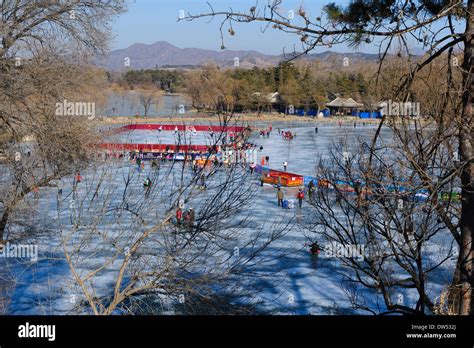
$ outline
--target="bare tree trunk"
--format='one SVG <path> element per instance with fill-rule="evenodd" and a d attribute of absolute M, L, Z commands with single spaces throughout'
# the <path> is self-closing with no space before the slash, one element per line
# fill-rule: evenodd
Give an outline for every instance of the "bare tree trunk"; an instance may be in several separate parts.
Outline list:
<path fill-rule="evenodd" d="M 467 315 L 472 314 L 472 289 L 474 285 L 473 272 L 473 259 L 474 255 L 473 246 L 474 218 L 474 183 L 473 140 L 472 101 L 474 94 L 472 63 L 474 51 L 474 45 L 473 41 L 474 31 L 474 0 L 469 0 L 467 7 L 466 32 L 464 52 L 463 73 L 464 74 L 463 81 L 464 88 L 463 101 L 463 111 L 460 130 L 460 154 L 462 159 L 467 162 L 462 171 L 461 177 L 462 185 L 462 207 L 460 223 L 461 229 L 461 240 L 460 251 L 461 263 L 460 267 L 461 283 L 461 300 L 460 315 Z"/>
<path fill-rule="evenodd" d="M 10 213 L 10 210 L 7 208 L 5 208 L 0 221 L 0 242 L 2 242 L 3 241 L 4 233 L 6 229 L 6 228 Z"/>
<path fill-rule="evenodd" d="M 57 179 L 61 177 L 61 175 L 66 175 L 66 173 L 61 174 L 59 173 L 54 173 L 50 175 L 34 184 L 24 188 L 21 192 L 18 192 L 14 198 L 9 202 L 5 204 L 5 208 L 1 217 L 0 222 L 0 242 L 3 241 L 4 234 L 8 223 L 9 217 L 10 219 L 12 212 L 13 214 L 18 203 L 26 197 L 29 193 L 33 192 L 33 188 L 42 187 L 48 185 L 52 181 Z"/>

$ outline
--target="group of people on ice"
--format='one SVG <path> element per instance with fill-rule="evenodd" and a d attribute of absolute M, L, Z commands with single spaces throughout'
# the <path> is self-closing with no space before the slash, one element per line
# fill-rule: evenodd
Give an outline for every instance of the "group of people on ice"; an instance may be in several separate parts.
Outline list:
<path fill-rule="evenodd" d="M 186 211 L 183 212 L 183 208 L 179 207 L 176 210 L 176 223 L 178 227 L 184 226 L 190 228 L 194 227 L 195 217 L 195 212 L 193 208 L 191 207 Z"/>
<path fill-rule="evenodd" d="M 261 166 L 269 166 L 270 163 L 269 162 L 270 158 L 267 154 L 266 156 L 262 156 L 261 161 Z"/>
<path fill-rule="evenodd" d="M 291 131 L 283 131 L 282 129 L 281 134 L 282 138 L 285 140 L 290 141 L 294 139 L 295 136 L 296 138 L 296 133 L 292 133 Z"/>
<path fill-rule="evenodd" d="M 281 187 L 277 187 L 277 195 L 276 193 L 277 199 L 277 205 L 285 209 L 291 209 L 292 207 L 292 201 L 290 200 L 285 200 L 284 197 L 285 199 L 284 193 Z M 298 202 L 298 206 L 301 210 L 305 195 L 304 190 L 300 188 L 297 193 L 295 198 L 296 198 Z"/>
<path fill-rule="evenodd" d="M 269 138 L 272 131 L 272 125 L 270 125 L 264 129 L 260 129 L 259 131 L 259 135 L 261 138 L 265 137 Z"/>

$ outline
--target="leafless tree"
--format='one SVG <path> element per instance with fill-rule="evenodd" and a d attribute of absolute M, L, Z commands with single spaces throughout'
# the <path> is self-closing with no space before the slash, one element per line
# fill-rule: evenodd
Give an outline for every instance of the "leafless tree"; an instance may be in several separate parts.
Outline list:
<path fill-rule="evenodd" d="M 3 240 L 8 223 L 14 213 L 15 207 L 25 196 L 56 179 L 70 172 L 87 158 L 87 144 L 94 141 L 93 137 L 86 138 L 86 134 L 95 134 L 89 130 L 92 123 L 82 122 L 68 114 L 59 115 L 55 106 L 65 101 L 95 103 L 94 90 L 102 85 L 102 76 L 86 65 L 88 55 L 104 51 L 109 33 L 108 20 L 124 10 L 124 1 L 117 0 L 95 2 L 75 0 L 57 2 L 48 0 L 26 1 L 1 1 L 0 6 L 0 128 L 3 154 L 8 171 L 2 179 L 1 198 L 0 240 Z"/>
<path fill-rule="evenodd" d="M 67 212 L 66 217 L 60 222 L 61 242 L 72 276 L 71 286 L 79 293 L 75 299 L 78 312 L 90 311 L 95 314 L 131 313 L 140 314 L 162 314 L 168 310 L 191 314 L 251 313 L 256 310 L 254 302 L 234 303 L 230 299 L 251 298 L 257 294 L 263 280 L 271 281 L 278 274 L 263 274 L 260 268 L 281 255 L 266 253 L 267 247 L 286 233 L 291 222 L 275 219 L 265 223 L 270 225 L 255 227 L 259 222 L 252 214 L 254 198 L 257 193 L 256 178 L 251 176 L 245 168 L 238 164 L 215 164 L 210 155 L 202 167 L 196 170 L 190 160 L 165 162 L 152 167 L 146 166 L 144 174 L 137 172 L 136 166 L 122 160 L 112 159 L 97 162 L 84 174 L 85 179 L 80 185 L 73 201 L 65 202 L 62 210 Z M 180 206 L 185 212 L 194 207 L 195 217 L 189 222 L 176 220 L 176 210 Z M 177 145 L 191 145 L 192 131 L 177 136 Z M 215 133 L 213 145 L 219 143 L 226 133 Z M 222 125 L 235 124 L 230 116 L 224 121 L 221 117 Z M 101 277 L 112 274 L 105 288 Z M 142 183 L 147 176 L 151 181 L 151 186 L 147 188 Z"/>
<path fill-rule="evenodd" d="M 398 92 L 396 100 L 402 102 L 413 101 L 411 92 L 412 84 L 416 77 L 434 61 L 443 61 L 453 70 L 457 70 L 462 76 L 462 84 L 459 90 L 454 89 L 450 79 L 451 74 L 447 74 L 447 89 L 444 93 L 453 95 L 459 101 L 454 105 L 463 105 L 457 114 L 450 114 L 450 121 L 444 120 L 439 124 L 444 126 L 448 122 L 456 126 L 452 136 L 459 148 L 460 161 L 456 165 L 455 171 L 461 181 L 462 195 L 458 229 L 460 250 L 456 283 L 460 286 L 460 308 L 459 313 L 464 315 L 472 313 L 474 278 L 473 270 L 474 256 L 473 234 L 474 228 L 474 174 L 472 99 L 473 90 L 472 51 L 474 47 L 472 29 L 474 18 L 474 1 L 448 0 L 434 2 L 401 0 L 397 1 L 353 1 L 346 7 L 328 4 L 321 15 L 310 14 L 302 7 L 295 11 L 293 17 L 283 10 L 283 0 L 270 0 L 263 5 L 258 3 L 246 11 L 223 10 L 217 12 L 209 2 L 210 12 L 200 14 L 189 14 L 184 20 L 192 21 L 200 18 L 211 17 L 222 17 L 221 28 L 222 47 L 224 47 L 224 31 L 228 27 L 233 34 L 237 33 L 236 23 L 262 23 L 264 31 L 271 28 L 295 35 L 300 38 L 302 54 L 312 51 L 315 47 L 347 43 L 356 46 L 372 43 L 379 47 L 381 67 L 386 57 L 392 52 L 405 57 L 413 63 L 405 77 L 398 81 Z M 426 50 L 426 54 L 415 60 L 410 49 L 410 40 L 418 41 Z M 462 43 L 463 56 L 460 60 L 452 54 L 454 49 Z M 372 142 L 372 146 L 376 144 L 381 132 L 377 131 Z M 464 30 L 458 31 L 457 22 L 465 23 Z M 381 130 L 388 118 L 384 116 L 378 130 Z M 293 59 L 301 54 L 295 53 L 287 58 Z"/>
<path fill-rule="evenodd" d="M 339 259 L 343 265 L 341 272 L 347 280 L 347 289 L 354 307 L 374 313 L 399 312 L 407 314 L 435 312 L 434 295 L 429 293 L 430 280 L 443 278 L 443 266 L 456 259 L 458 250 L 456 241 L 446 228 L 446 224 L 456 223 L 461 205 L 455 193 L 455 183 L 450 180 L 442 181 L 422 180 L 410 165 L 404 147 L 397 144 L 398 138 L 380 141 L 373 153 L 374 159 L 369 167 L 366 159 L 371 154 L 369 145 L 363 141 L 357 142 L 351 151 L 346 141 L 336 145 L 326 160 L 321 161 L 316 174 L 321 179 L 318 191 L 309 196 L 308 201 L 315 211 L 306 221 L 313 233 L 307 237 L 311 240 L 317 240 L 335 248 L 364 246 L 362 258 L 341 254 Z M 415 154 L 418 164 L 429 178 L 443 176 L 448 177 L 453 174 L 438 165 L 440 161 L 448 162 L 452 160 L 446 151 L 440 151 L 427 162 L 422 162 L 419 153 Z M 385 304 L 377 312 L 357 290 L 361 287 L 372 290 L 381 294 Z M 418 298 L 414 306 L 400 300 L 407 289 L 416 289 Z M 421 142 L 420 146 L 426 146 L 428 142 L 410 133 L 410 142 Z M 428 128 L 423 131 L 425 138 L 433 135 Z M 446 220 L 441 219 L 436 211 L 441 211 Z M 449 284 L 449 279 L 443 279 L 445 287 Z M 353 271 L 344 272 L 345 268 Z"/>
<path fill-rule="evenodd" d="M 158 108 L 159 102 L 160 104 L 161 92 L 155 87 L 151 87 L 147 88 L 142 88 L 133 92 L 138 100 L 139 104 L 142 106 L 144 114 L 142 116 L 147 117 L 152 107 Z"/>
<path fill-rule="evenodd" d="M 197 70 L 189 72 L 186 77 L 186 93 L 192 104 L 198 111 L 203 110 L 208 110 L 220 114 L 232 114 L 237 102 L 236 94 L 238 93 L 239 89 L 237 82 L 232 79 L 223 71 L 218 67 L 214 65 L 207 65 L 201 70 Z"/>

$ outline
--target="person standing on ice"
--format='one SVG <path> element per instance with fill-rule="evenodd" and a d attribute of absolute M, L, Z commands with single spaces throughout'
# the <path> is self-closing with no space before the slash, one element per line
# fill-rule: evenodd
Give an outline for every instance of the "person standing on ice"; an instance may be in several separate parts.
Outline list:
<path fill-rule="evenodd" d="M 178 206 L 177 210 L 176 211 L 176 216 L 177 226 L 181 226 L 181 224 L 183 216 L 183 212 L 181 208 L 181 207 Z"/>
<path fill-rule="evenodd" d="M 144 181 L 143 185 L 145 189 L 145 197 L 148 197 L 152 183 L 149 177 L 146 177 L 148 178 Z"/>
<path fill-rule="evenodd" d="M 143 184 L 145 188 L 146 187 L 147 188 L 151 186 L 151 181 L 149 177 L 147 177 Z"/>
<path fill-rule="evenodd" d="M 194 225 L 195 217 L 195 213 L 193 208 L 191 207 L 187 213 L 186 216 L 187 220 L 186 222 L 189 228 L 192 228 Z"/>
<path fill-rule="evenodd" d="M 302 189 L 299 189 L 297 196 L 298 201 L 299 205 L 299 208 L 302 208 L 302 205 L 304 197 L 304 193 Z"/>
<path fill-rule="evenodd" d="M 283 164 L 283 168 L 286 173 L 287 170 L 288 162 L 284 161 Z"/>
<path fill-rule="evenodd" d="M 76 196 L 78 184 L 81 183 L 82 179 L 82 177 L 79 171 L 78 171 L 75 176 L 74 178 L 73 185 L 72 190 L 73 188 L 73 197 L 75 197 Z"/>
<path fill-rule="evenodd" d="M 310 196 L 312 196 L 314 193 L 315 187 L 314 180 L 311 180 L 308 185 L 308 191 Z"/>
<path fill-rule="evenodd" d="M 253 163 L 252 161 L 249 167 L 250 169 L 250 174 L 253 175 L 255 167 L 254 161 Z"/>
<path fill-rule="evenodd" d="M 77 184 L 81 183 L 82 179 L 82 177 L 80 173 L 81 172 L 77 172 L 76 177 L 75 175 L 75 180 Z"/>
<path fill-rule="evenodd" d="M 322 249 L 319 245 L 317 241 L 313 242 L 314 243 L 309 244 L 310 250 L 311 255 L 317 257 Z"/>
<path fill-rule="evenodd" d="M 281 188 L 278 188 L 277 192 L 278 206 L 283 206 L 283 201 L 284 197 L 283 190 L 282 192 Z"/>

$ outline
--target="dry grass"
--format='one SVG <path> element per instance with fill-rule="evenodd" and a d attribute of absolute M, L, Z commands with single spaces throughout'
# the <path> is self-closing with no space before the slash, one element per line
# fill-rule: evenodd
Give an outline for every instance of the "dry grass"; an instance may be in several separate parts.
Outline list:
<path fill-rule="evenodd" d="M 377 124 L 381 121 L 378 119 L 360 119 L 353 117 L 312 118 L 295 116 L 271 114 L 263 114 L 261 115 L 235 115 L 233 119 L 239 122 L 296 122 L 314 124 L 314 123 L 323 124 L 321 123 L 328 124 L 336 123 L 340 121 L 344 124 L 352 124 L 355 120 L 359 123 L 364 122 L 370 124 Z M 177 122 L 187 122 L 191 123 L 198 122 L 219 122 L 219 116 L 204 115 L 206 116 L 181 117 L 177 116 L 163 117 L 146 117 L 125 116 L 103 117 L 99 119 L 99 123 L 106 124 L 141 123 L 154 123 Z"/>

